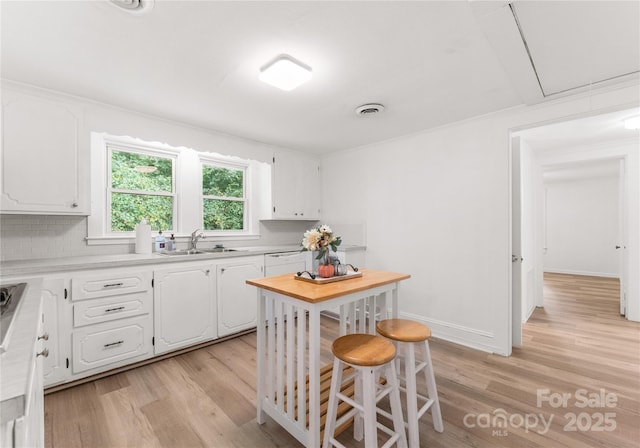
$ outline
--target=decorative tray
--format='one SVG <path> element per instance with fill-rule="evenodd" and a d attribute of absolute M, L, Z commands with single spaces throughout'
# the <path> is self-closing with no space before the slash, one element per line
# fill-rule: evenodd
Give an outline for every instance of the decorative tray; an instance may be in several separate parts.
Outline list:
<path fill-rule="evenodd" d="M 362 272 L 348 271 L 345 275 L 339 276 L 335 276 L 327 278 L 323 278 L 316 276 L 315 279 L 310 278 L 308 273 L 304 272 L 300 276 L 293 274 L 295 279 L 312 283 L 319 284 L 331 283 L 341 281 L 358 277 L 362 277 Z"/>

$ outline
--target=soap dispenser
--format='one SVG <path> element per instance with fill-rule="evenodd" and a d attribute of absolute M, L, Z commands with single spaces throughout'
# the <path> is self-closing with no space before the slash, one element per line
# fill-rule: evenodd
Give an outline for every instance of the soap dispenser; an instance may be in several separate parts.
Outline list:
<path fill-rule="evenodd" d="M 162 233 L 161 229 L 155 239 L 155 248 L 156 252 L 159 252 L 165 250 L 165 237 Z"/>

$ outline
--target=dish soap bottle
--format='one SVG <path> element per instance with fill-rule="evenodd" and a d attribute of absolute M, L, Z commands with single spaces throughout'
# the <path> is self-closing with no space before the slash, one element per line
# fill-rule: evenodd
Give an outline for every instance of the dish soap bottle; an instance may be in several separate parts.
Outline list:
<path fill-rule="evenodd" d="M 163 235 L 161 229 L 155 239 L 155 248 L 156 252 L 164 251 L 165 247 L 165 236 Z"/>
<path fill-rule="evenodd" d="M 168 251 L 175 251 L 176 249 L 176 244 L 174 234 L 171 234 L 171 236 L 168 241 L 167 248 Z"/>

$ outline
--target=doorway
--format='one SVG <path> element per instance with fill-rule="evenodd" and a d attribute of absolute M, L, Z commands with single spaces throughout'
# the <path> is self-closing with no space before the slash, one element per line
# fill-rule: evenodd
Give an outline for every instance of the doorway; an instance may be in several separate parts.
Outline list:
<path fill-rule="evenodd" d="M 638 244 L 629 244 L 629 229 L 638 222 L 638 155 L 638 131 L 623 130 L 622 118 L 639 114 L 638 108 L 531 128 L 512 133 L 512 213 L 512 346 L 522 346 L 522 325 L 536 308 L 544 306 L 543 279 L 545 270 L 560 273 L 620 278 L 620 311 L 634 320 L 640 320 L 636 310 L 640 307 L 640 300 L 637 296 L 638 280 L 637 275 L 629 277 L 629 261 L 635 267 L 638 263 Z M 600 237 L 598 243 L 587 238 L 596 234 Z M 573 224 L 563 223 L 574 214 Z"/>

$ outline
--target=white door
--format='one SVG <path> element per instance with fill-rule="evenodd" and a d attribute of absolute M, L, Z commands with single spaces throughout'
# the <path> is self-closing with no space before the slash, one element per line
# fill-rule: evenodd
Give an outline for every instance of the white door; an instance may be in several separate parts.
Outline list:
<path fill-rule="evenodd" d="M 627 313 L 627 305 L 626 301 L 627 293 L 627 278 L 628 262 L 627 257 L 628 253 L 627 248 L 627 213 L 626 200 L 627 191 L 626 184 L 625 159 L 621 159 L 619 167 L 619 235 L 617 247 L 619 258 L 620 299 L 620 314 L 626 317 Z"/>
<path fill-rule="evenodd" d="M 512 313 L 511 317 L 512 323 L 512 346 L 518 347 L 522 346 L 522 313 L 521 276 L 521 263 L 522 259 L 521 254 L 521 189 L 520 138 L 516 137 L 512 139 L 512 264 Z"/>

